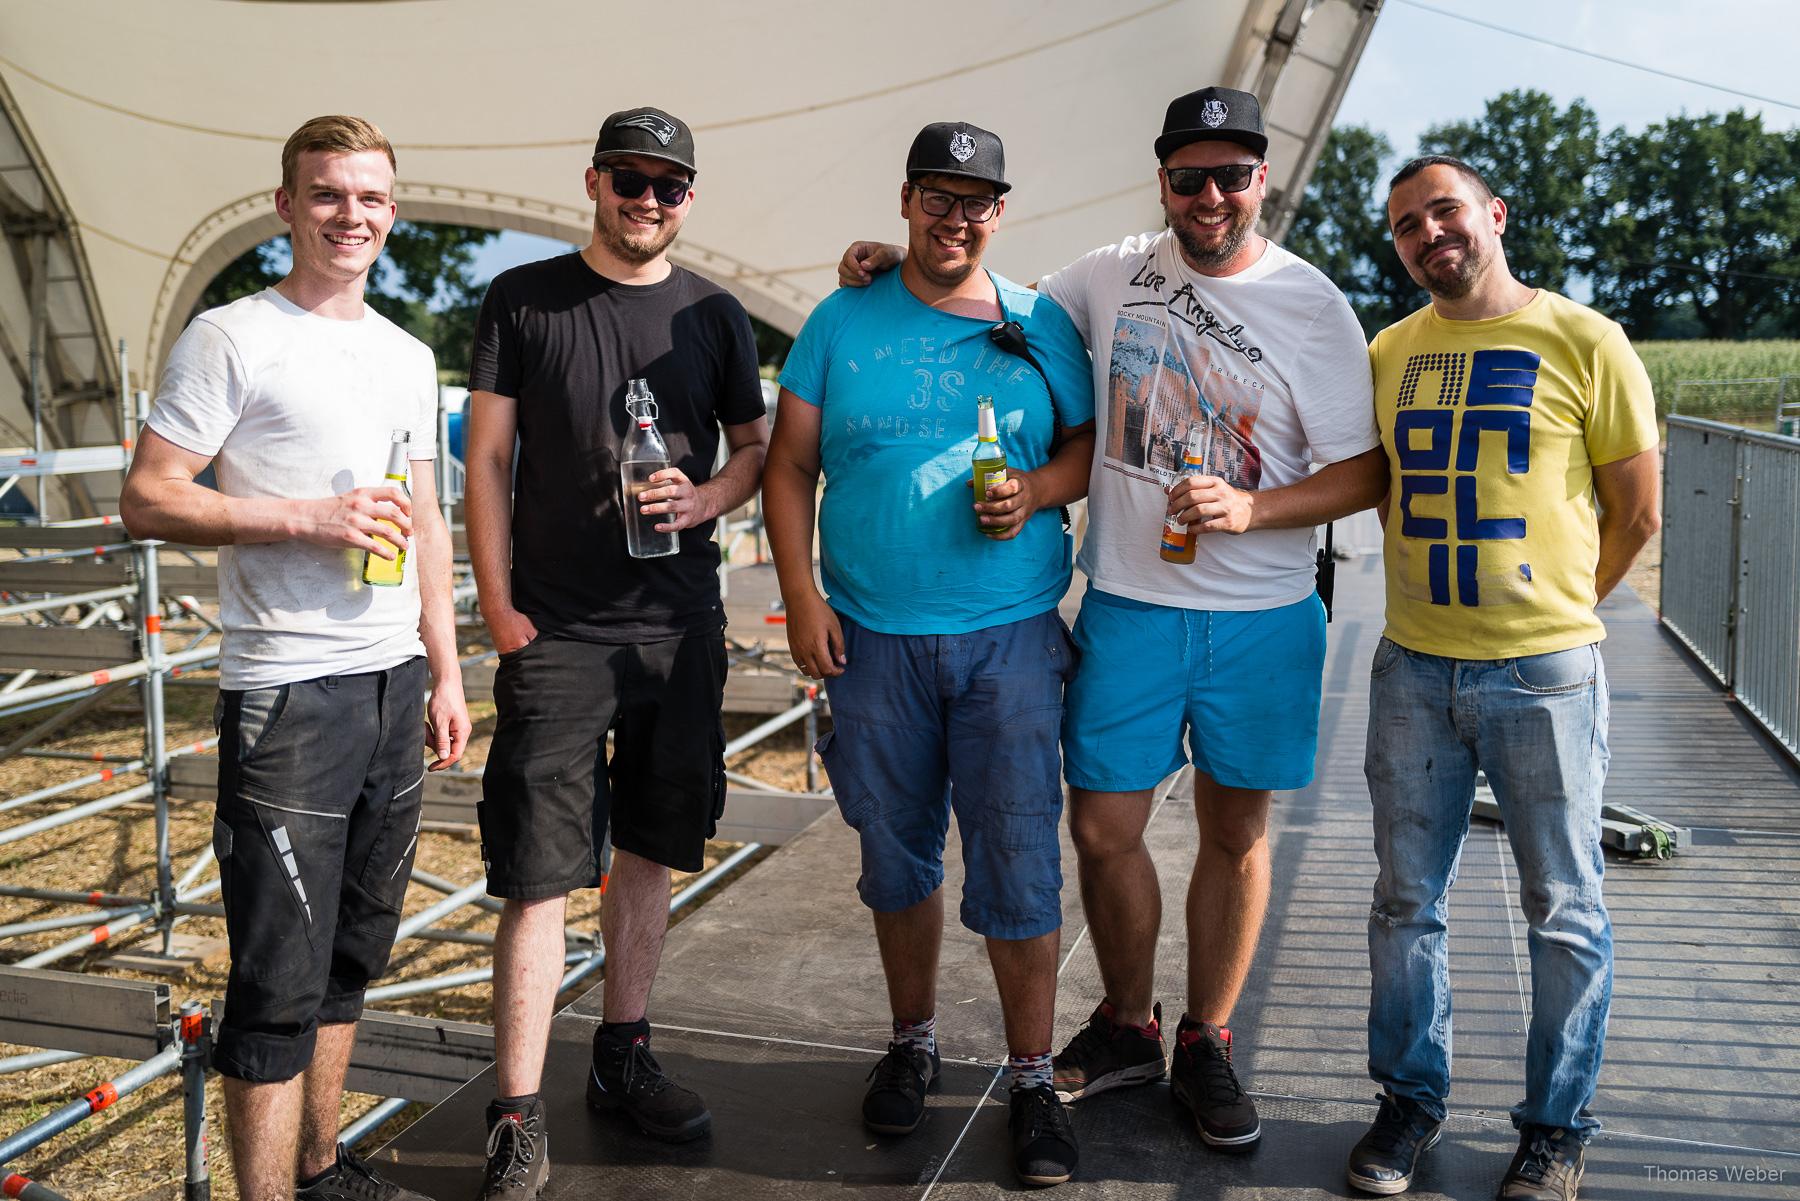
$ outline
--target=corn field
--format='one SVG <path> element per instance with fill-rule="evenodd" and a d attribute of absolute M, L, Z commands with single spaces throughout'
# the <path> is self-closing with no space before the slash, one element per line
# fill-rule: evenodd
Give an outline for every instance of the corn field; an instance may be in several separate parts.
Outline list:
<path fill-rule="evenodd" d="M 1800 340 L 1731 342 L 1723 341 L 1683 340 L 1634 342 L 1650 376 L 1655 392 L 1658 416 L 1665 417 L 1670 411 L 1764 429 L 1773 429 L 1778 401 L 1784 398 L 1791 405 L 1800 401 Z M 1678 388 L 1680 381 L 1708 381 Z M 1785 398 L 1780 379 L 1786 375 Z"/>

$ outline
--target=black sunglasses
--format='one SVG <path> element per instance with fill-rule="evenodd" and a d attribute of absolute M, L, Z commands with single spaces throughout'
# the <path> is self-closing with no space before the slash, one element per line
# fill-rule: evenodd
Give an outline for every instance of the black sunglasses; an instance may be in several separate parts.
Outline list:
<path fill-rule="evenodd" d="M 636 199 L 642 195 L 647 185 L 653 189 L 656 201 L 664 207 L 676 207 L 685 201 L 692 187 L 692 181 L 688 179 L 652 176 L 633 170 L 597 162 L 594 169 L 598 172 L 610 173 L 612 193 L 623 199 Z"/>
<path fill-rule="evenodd" d="M 1248 187 L 1257 169 L 1263 164 L 1259 162 L 1246 164 L 1236 163 L 1212 167 L 1188 167 L 1166 168 L 1165 174 L 1170 190 L 1181 197 L 1199 195 L 1204 190 L 1208 177 L 1213 180 L 1221 193 L 1234 193 L 1243 191 Z"/>
<path fill-rule="evenodd" d="M 959 201 L 964 218 L 971 223 L 982 223 L 991 218 L 997 209 L 999 198 L 993 195 L 963 195 L 912 183 L 911 187 L 919 194 L 921 208 L 925 214 L 936 217 L 946 216 Z"/>

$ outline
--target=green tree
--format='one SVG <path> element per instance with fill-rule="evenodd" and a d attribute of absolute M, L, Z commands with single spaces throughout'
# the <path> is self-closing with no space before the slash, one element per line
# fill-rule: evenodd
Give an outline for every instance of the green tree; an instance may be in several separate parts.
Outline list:
<path fill-rule="evenodd" d="M 441 376 L 454 383 L 465 383 L 474 329 L 486 285 L 474 273 L 476 251 L 497 236 L 497 231 L 445 224 L 397 221 L 371 276 L 367 298 L 370 306 L 431 347 L 437 358 Z M 203 293 L 196 311 L 225 304 L 278 282 L 286 272 L 291 259 L 285 234 L 253 247 L 224 268 Z"/>
<path fill-rule="evenodd" d="M 1488 101 L 1480 118 L 1434 125 L 1421 136 L 1421 153 L 1451 155 L 1470 163 L 1507 204 L 1510 216 L 1504 241 L 1508 263 L 1516 277 L 1528 284 L 1566 293 L 1570 277 L 1586 265 L 1593 212 L 1589 186 L 1599 161 L 1599 129 L 1594 111 L 1578 98 L 1560 112 L 1550 94 L 1534 90 L 1510 90 Z"/>
<path fill-rule="evenodd" d="M 1755 335 L 1792 337 L 1800 321 L 1800 192 L 1793 184 L 1800 167 L 1800 133 L 1764 130 L 1760 116 L 1734 112 L 1675 117 L 1632 135 L 1621 128 L 1608 135 L 1599 183 L 1592 269 L 1596 302 L 1638 336 L 1675 327 L 1691 313 L 1706 338 L 1739 339 Z"/>
<path fill-rule="evenodd" d="M 1331 130 L 1286 241 L 1286 247 L 1321 270 L 1345 293 L 1369 336 L 1423 304 L 1426 295 L 1411 281 L 1393 249 L 1385 215 L 1386 169 L 1394 151 L 1386 136 L 1365 126 L 1341 126 Z"/>

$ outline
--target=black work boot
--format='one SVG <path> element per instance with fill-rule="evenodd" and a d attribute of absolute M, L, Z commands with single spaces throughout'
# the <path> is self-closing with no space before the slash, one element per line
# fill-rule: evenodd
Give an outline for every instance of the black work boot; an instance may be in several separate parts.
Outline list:
<path fill-rule="evenodd" d="M 663 1141 L 686 1142 L 709 1133 L 712 1115 L 697 1094 L 668 1078 L 650 1051 L 648 1021 L 640 1021 L 609 1031 L 603 1026 L 595 1032 L 593 1058 L 586 1093 L 588 1104 L 598 1110 L 611 1110 L 625 1114 L 646 1134 Z"/>

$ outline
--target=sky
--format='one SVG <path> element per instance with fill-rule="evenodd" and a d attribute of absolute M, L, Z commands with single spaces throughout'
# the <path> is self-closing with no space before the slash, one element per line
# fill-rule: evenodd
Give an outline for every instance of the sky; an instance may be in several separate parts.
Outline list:
<path fill-rule="evenodd" d="M 1800 123 L 1800 76 L 1792 67 L 1800 42 L 1800 0 L 1507 0 L 1387 0 L 1337 116 L 1337 124 L 1365 124 L 1386 133 L 1400 155 L 1415 151 L 1419 135 L 1431 124 L 1479 116 L 1486 100 L 1512 88 L 1534 88 L 1552 94 L 1561 106 L 1582 98 L 1596 111 L 1603 132 L 1622 125 L 1634 130 L 1673 115 L 1723 112 L 1738 106 L 1761 114 L 1769 127 L 1790 128 Z M 567 244 L 525 234 L 504 233 L 477 255 L 477 272 L 483 279 L 510 266 L 564 252 Z M 1514 36 L 1494 26 L 1776 101 L 1771 103 L 1605 61 Z"/>

